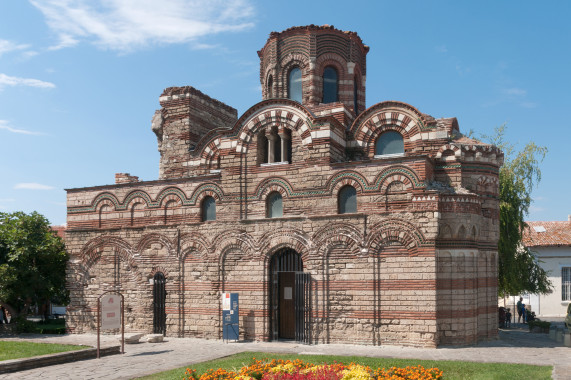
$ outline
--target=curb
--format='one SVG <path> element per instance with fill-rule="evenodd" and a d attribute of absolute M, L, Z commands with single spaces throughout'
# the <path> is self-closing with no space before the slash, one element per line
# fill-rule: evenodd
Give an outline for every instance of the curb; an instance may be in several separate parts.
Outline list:
<path fill-rule="evenodd" d="M 0 362 L 0 374 L 13 372 L 47 366 L 66 363 L 76 361 L 96 358 L 97 354 L 97 348 L 88 348 L 88 349 L 44 355 L 36 357 L 17 359 L 8 360 Z M 100 348 L 100 356 L 105 356 L 119 354 L 120 352 L 120 346 L 110 346 L 112 347 Z"/>

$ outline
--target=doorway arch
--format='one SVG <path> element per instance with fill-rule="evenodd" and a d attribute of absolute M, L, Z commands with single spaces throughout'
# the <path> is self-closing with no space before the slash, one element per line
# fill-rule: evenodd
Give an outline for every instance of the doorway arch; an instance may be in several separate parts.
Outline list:
<path fill-rule="evenodd" d="M 303 272 L 303 262 L 300 254 L 292 248 L 281 248 L 272 255 L 269 268 L 270 280 L 270 305 L 271 311 L 270 316 L 271 336 L 272 340 L 293 340 L 303 342 L 309 342 L 310 288 L 310 274 Z"/>

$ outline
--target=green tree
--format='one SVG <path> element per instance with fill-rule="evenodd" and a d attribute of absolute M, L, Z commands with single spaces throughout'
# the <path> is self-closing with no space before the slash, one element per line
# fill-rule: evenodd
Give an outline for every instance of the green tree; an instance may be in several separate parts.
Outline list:
<path fill-rule="evenodd" d="M 14 213 L 0 213 L 0 303 L 5 307 L 16 317 L 27 313 L 29 306 L 36 305 L 42 305 L 51 300 L 56 299 L 60 302 L 67 303 L 69 294 L 65 288 L 65 271 L 68 258 L 63 241 L 50 227 L 48 220 L 43 216 L 36 212 L 29 214 L 21 212 Z"/>
<path fill-rule="evenodd" d="M 523 238 L 524 230 L 528 227 L 525 221 L 532 201 L 531 192 L 541 180 L 541 171 L 539 167 L 547 152 L 547 148 L 539 146 L 532 142 L 526 144 L 522 150 L 518 151 L 514 145 L 504 140 L 505 124 L 495 129 L 495 136 L 486 138 L 504 152 L 504 163 L 499 173 L 500 211 L 500 236 L 498 245 L 499 257 L 498 278 L 499 276 L 498 291 L 500 296 L 521 294 L 525 292 L 546 294 L 552 292 L 552 286 L 544 269 L 540 266 L 535 253 L 523 245 Z"/>

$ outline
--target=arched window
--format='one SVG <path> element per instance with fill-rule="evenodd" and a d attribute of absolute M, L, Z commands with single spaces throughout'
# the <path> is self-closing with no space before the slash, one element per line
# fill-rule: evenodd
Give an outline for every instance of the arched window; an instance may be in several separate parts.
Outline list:
<path fill-rule="evenodd" d="M 338 195 L 338 210 L 340 214 L 353 213 L 357 212 L 357 198 L 356 189 L 349 185 L 345 185 L 347 186 L 342 187 Z"/>
<path fill-rule="evenodd" d="M 381 134 L 378 139 L 375 146 L 375 155 L 383 155 L 404 154 L 404 144 L 402 135 L 397 132 L 393 131 L 388 131 Z"/>
<path fill-rule="evenodd" d="M 329 66 L 324 69 L 323 76 L 323 103 L 330 103 L 338 101 L 338 75 L 336 70 L 332 67 Z"/>
<path fill-rule="evenodd" d="M 272 192 L 267 196 L 266 207 L 266 216 L 269 218 L 278 218 L 283 216 L 283 208 L 282 197 L 279 192 Z"/>
<path fill-rule="evenodd" d="M 273 98 L 273 79 L 272 75 L 270 75 L 268 80 L 267 87 L 267 97 L 269 98 Z"/>
<path fill-rule="evenodd" d="M 302 103 L 302 75 L 300 67 L 295 67 L 288 73 L 288 98 L 297 102 Z"/>
<path fill-rule="evenodd" d="M 216 203 L 214 198 L 210 196 L 206 196 L 202 202 L 201 212 L 202 214 L 202 221 L 212 221 L 216 220 Z"/>

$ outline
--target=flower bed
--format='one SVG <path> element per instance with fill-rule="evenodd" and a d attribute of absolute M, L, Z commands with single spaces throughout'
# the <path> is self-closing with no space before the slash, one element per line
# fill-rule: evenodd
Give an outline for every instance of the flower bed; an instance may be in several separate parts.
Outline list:
<path fill-rule="evenodd" d="M 421 366 L 400 368 L 394 367 L 388 369 L 382 368 L 373 369 L 369 367 L 353 363 L 346 365 L 342 363 L 324 364 L 317 365 L 297 359 L 292 361 L 288 360 L 257 360 L 253 358 L 251 364 L 243 367 L 236 371 L 223 369 L 210 369 L 199 376 L 194 369 L 187 369 L 183 380 L 386 380 L 412 379 L 419 380 L 441 379 L 443 375 L 442 371 L 437 368 L 426 369 Z"/>

